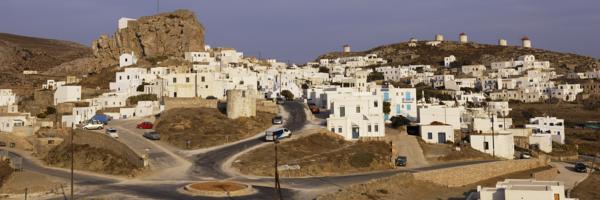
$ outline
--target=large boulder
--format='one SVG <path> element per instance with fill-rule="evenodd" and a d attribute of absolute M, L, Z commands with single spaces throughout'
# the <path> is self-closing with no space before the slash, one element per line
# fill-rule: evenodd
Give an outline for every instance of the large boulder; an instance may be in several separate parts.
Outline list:
<path fill-rule="evenodd" d="M 128 22 L 127 27 L 116 31 L 112 37 L 103 35 L 92 43 L 93 52 L 96 57 L 104 60 L 106 59 L 117 60 L 121 54 L 134 52 L 137 57 L 144 58 L 151 58 L 175 56 L 183 56 L 184 52 L 195 51 L 200 51 L 204 49 L 204 29 L 193 12 L 188 10 L 177 10 L 173 12 L 163 13 L 152 16 L 147 16 L 134 20 Z"/>

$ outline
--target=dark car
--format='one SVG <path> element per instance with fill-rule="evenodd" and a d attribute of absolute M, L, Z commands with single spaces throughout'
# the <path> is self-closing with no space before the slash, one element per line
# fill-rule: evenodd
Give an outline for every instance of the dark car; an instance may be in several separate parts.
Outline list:
<path fill-rule="evenodd" d="M 283 124 L 283 120 L 282 116 L 275 116 L 274 118 L 273 116 L 272 123 L 275 124 Z"/>
<path fill-rule="evenodd" d="M 405 156 L 398 156 L 395 160 L 395 165 L 398 166 L 406 166 L 407 162 L 407 157 Z"/>
<path fill-rule="evenodd" d="M 150 131 L 152 132 L 147 132 L 143 134 L 143 138 L 144 137 L 151 140 L 160 140 L 160 134 L 154 131 Z"/>
<path fill-rule="evenodd" d="M 137 124 L 136 128 L 141 129 L 151 129 L 153 128 L 153 124 L 150 122 L 142 122 L 138 124 Z"/>
<path fill-rule="evenodd" d="M 574 166 L 574 171 L 578 172 L 582 172 L 583 173 L 587 172 L 587 166 L 585 164 L 581 163 L 576 163 Z"/>

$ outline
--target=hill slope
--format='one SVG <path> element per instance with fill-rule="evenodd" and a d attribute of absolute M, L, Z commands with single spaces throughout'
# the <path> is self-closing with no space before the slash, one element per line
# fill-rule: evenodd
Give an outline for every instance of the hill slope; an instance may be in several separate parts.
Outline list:
<path fill-rule="evenodd" d="M 488 65 L 492 62 L 511 60 L 525 54 L 534 54 L 538 60 L 546 60 L 551 62 L 551 66 L 555 68 L 558 73 L 563 73 L 575 71 L 580 72 L 600 67 L 600 60 L 591 57 L 583 56 L 570 53 L 563 53 L 533 48 L 524 48 L 517 46 L 503 46 L 473 43 L 462 44 L 452 41 L 446 41 L 436 47 L 426 45 L 424 41 L 420 41 L 416 47 L 409 47 L 407 42 L 380 46 L 363 52 L 353 52 L 349 53 L 335 52 L 328 53 L 317 58 L 335 58 L 343 56 L 356 55 L 365 55 L 370 53 L 374 53 L 394 64 L 408 65 L 409 64 L 426 64 L 438 66 L 443 62 L 443 58 L 450 55 L 457 56 L 457 64 L 481 64 Z"/>

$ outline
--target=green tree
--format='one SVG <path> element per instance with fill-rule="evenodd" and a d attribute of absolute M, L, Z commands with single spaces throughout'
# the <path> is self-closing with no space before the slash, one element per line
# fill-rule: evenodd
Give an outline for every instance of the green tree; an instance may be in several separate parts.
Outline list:
<path fill-rule="evenodd" d="M 128 105 L 134 105 L 138 103 L 138 101 L 154 101 L 158 100 L 157 96 L 154 94 L 139 94 L 141 95 L 132 96 L 127 98 Z"/>
<path fill-rule="evenodd" d="M 391 107 L 391 103 L 389 102 L 383 102 L 383 107 L 382 105 L 383 113 L 388 114 L 391 112 L 391 108 L 389 107 Z"/>
<path fill-rule="evenodd" d="M 391 127 L 396 128 L 400 127 L 401 126 L 405 126 L 410 125 L 411 121 L 407 118 L 403 116 L 399 115 L 400 116 L 395 116 L 390 119 L 391 123 Z"/>
<path fill-rule="evenodd" d="M 292 92 L 288 90 L 283 90 L 281 93 L 282 96 L 286 98 L 286 100 L 293 100 L 294 98 L 294 96 Z"/>
<path fill-rule="evenodd" d="M 56 112 L 56 108 L 52 107 L 53 106 L 48 106 L 45 113 L 48 115 L 55 114 Z"/>
<path fill-rule="evenodd" d="M 371 72 L 367 77 L 367 82 L 369 82 L 379 80 L 384 80 L 384 76 L 383 73 L 379 72 Z"/>

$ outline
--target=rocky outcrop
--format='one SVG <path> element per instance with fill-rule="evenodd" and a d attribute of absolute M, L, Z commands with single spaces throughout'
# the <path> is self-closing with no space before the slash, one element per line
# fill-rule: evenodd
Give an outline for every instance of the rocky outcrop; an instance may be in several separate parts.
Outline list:
<path fill-rule="evenodd" d="M 108 59 L 116 61 L 122 53 L 127 53 L 134 52 L 138 57 L 145 58 L 152 58 L 174 56 L 183 56 L 184 52 L 195 51 L 200 51 L 204 49 L 204 29 L 193 12 L 188 10 L 177 10 L 173 12 L 163 13 L 152 16 L 147 16 L 134 20 L 128 22 L 127 27 L 116 31 L 112 37 L 103 35 L 92 43 L 93 54 L 98 58 L 104 60 Z"/>

